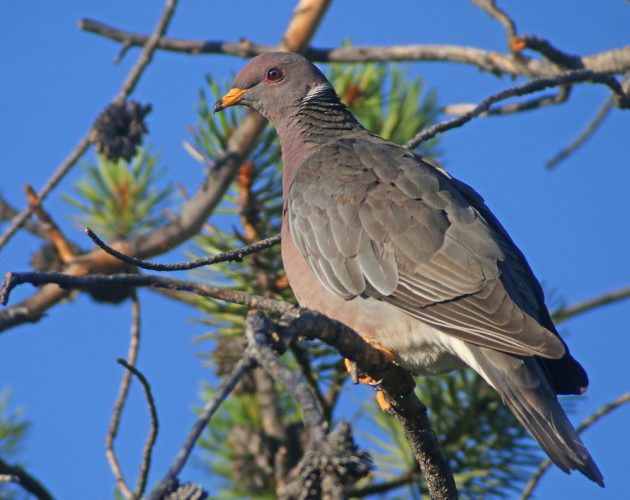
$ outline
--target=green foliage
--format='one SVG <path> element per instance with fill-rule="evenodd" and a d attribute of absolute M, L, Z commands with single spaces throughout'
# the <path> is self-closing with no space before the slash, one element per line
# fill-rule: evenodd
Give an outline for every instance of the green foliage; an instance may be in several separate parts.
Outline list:
<path fill-rule="evenodd" d="M 437 118 L 436 94 L 432 91 L 425 92 L 421 78 L 410 79 L 399 66 L 379 63 L 361 65 L 349 65 L 335 64 L 331 65 L 330 79 L 342 100 L 346 103 L 365 128 L 388 140 L 403 145 L 418 132 Z M 417 151 L 423 154 L 434 154 L 435 141 L 420 145 Z"/>
<path fill-rule="evenodd" d="M 20 447 L 27 433 L 30 423 L 23 418 L 23 408 L 19 408 L 11 410 L 10 405 L 11 391 L 5 388 L 0 394 L 0 455 L 4 458 L 12 458 L 20 451 Z"/>
<path fill-rule="evenodd" d="M 78 218 L 81 224 L 89 226 L 106 238 L 113 239 L 122 239 L 158 226 L 165 222 L 165 216 L 160 212 L 174 191 L 171 185 L 161 188 L 156 187 L 161 171 L 157 169 L 158 157 L 150 154 L 149 149 L 140 150 L 129 164 L 123 159 L 113 162 L 101 155 L 97 155 L 97 165 L 90 164 L 85 167 L 85 177 L 75 184 L 75 189 L 78 197 L 64 196 L 66 201 L 83 213 Z"/>
<path fill-rule="evenodd" d="M 23 416 L 25 411 L 20 407 L 11 409 L 11 392 L 7 387 L 0 392 L 0 459 L 9 462 L 13 462 L 19 454 L 30 425 L 30 423 Z M 0 498 L 7 500 L 17 498 L 23 498 L 22 493 L 19 488 L 14 485 L 0 483 Z"/>
<path fill-rule="evenodd" d="M 454 469 L 457 482 L 463 497 L 505 496 L 518 486 L 537 457 L 525 432 L 495 394 L 471 371 L 462 372 L 420 380 L 419 396 L 429 407 L 430 417 Z M 437 111 L 435 94 L 425 92 L 420 79 L 410 79 L 398 66 L 385 64 L 347 65 L 331 65 L 329 77 L 340 96 L 366 128 L 392 141 L 403 144 L 436 118 Z M 217 254 L 279 233 L 282 205 L 280 151 L 275 130 L 268 128 L 256 150 L 221 204 L 219 223 L 207 226 L 207 232 L 195 240 L 194 256 Z M 252 436 L 252 446 L 264 448 L 265 438 L 253 387 L 230 397 L 213 421 L 202 444 L 209 468 L 222 479 L 224 497 L 262 497 L 273 494 L 273 482 L 255 485 L 247 480 L 260 473 L 260 468 L 244 477 L 242 472 L 252 465 L 243 459 L 243 443 L 237 439 L 243 428 Z M 214 284 L 290 301 L 294 300 L 285 280 L 278 246 L 237 263 L 227 263 L 196 271 L 197 276 Z M 393 480 L 416 470 L 417 465 L 397 421 L 377 410 L 359 413 L 354 428 L 379 428 L 381 437 L 371 432 L 369 449 L 378 465 L 369 482 Z M 193 140 L 185 147 L 199 161 L 211 167 L 223 151 L 243 112 L 238 106 L 216 115 L 210 113 L 211 105 L 228 87 L 208 78 L 209 97 L 203 89 L 200 94 L 199 123 L 193 130 Z M 228 373 L 241 352 L 244 321 L 244 308 L 201 299 L 198 304 L 210 329 L 199 341 L 214 340 L 214 350 L 210 355 L 219 375 Z M 308 371 L 320 394 L 330 392 L 333 376 L 338 376 L 339 355 L 325 345 L 301 344 L 282 360 L 297 370 Z M 292 401 L 280 396 L 283 416 L 288 415 L 285 425 L 295 425 L 299 414 Z M 421 482 L 390 493 L 401 493 L 401 498 L 417 498 L 427 490 Z M 434 142 L 420 146 L 421 153 L 436 155 Z"/>

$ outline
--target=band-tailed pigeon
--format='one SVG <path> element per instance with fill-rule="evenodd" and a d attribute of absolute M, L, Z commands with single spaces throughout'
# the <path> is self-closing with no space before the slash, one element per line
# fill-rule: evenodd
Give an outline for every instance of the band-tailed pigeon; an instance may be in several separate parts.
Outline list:
<path fill-rule="evenodd" d="M 277 127 L 282 147 L 283 179 L 282 258 L 288 279 L 300 305 L 319 311 L 350 326 L 364 338 L 392 352 L 400 365 L 416 374 L 436 374 L 469 365 L 491 385 L 558 467 L 567 472 L 576 469 L 603 487 L 603 477 L 560 406 L 556 394 L 583 394 L 588 384 L 587 375 L 558 334 L 545 305 L 542 289 L 520 250 L 477 193 L 433 162 L 368 132 L 344 106 L 321 71 L 300 55 L 289 53 L 265 53 L 254 58 L 236 77 L 232 89 L 215 104 L 215 112 L 237 103 L 257 110 Z"/>

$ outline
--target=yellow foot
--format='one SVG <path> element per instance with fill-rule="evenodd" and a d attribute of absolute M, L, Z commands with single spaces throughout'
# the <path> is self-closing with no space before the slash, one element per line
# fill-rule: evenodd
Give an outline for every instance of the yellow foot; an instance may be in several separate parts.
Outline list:
<path fill-rule="evenodd" d="M 391 404 L 387 401 L 384 394 L 382 390 L 378 389 L 377 388 L 376 400 L 381 410 L 386 413 L 391 414 L 393 413 L 393 409 Z"/>
<path fill-rule="evenodd" d="M 377 380 L 367 374 L 359 373 L 355 362 L 344 357 L 344 362 L 346 369 L 351 376 L 353 383 L 361 383 L 373 386 L 378 386 L 382 380 Z M 388 349 L 374 341 L 366 340 L 370 345 L 382 355 L 384 359 L 391 362 L 395 360 L 394 354 Z M 377 388 L 376 400 L 379 406 L 384 412 L 391 413 L 392 411 L 392 406 L 387 402 L 383 393 L 380 389 Z"/>

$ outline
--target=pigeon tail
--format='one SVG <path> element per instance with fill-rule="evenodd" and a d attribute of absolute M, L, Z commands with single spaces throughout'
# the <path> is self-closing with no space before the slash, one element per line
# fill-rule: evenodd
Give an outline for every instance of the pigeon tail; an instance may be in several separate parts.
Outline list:
<path fill-rule="evenodd" d="M 566 473 L 577 470 L 594 482 L 604 488 L 604 483 L 602 474 L 567 417 L 550 385 L 538 359 L 531 357 L 519 357 L 480 347 L 468 345 L 477 370 L 500 395 L 505 403 L 523 426 L 528 430 L 553 462 Z"/>

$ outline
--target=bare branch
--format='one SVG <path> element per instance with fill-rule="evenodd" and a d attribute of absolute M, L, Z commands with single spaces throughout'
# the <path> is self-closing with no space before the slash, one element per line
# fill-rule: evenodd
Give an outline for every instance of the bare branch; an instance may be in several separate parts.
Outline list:
<path fill-rule="evenodd" d="M 502 25 L 506 32 L 508 40 L 508 45 L 511 51 L 514 51 L 512 40 L 516 37 L 517 30 L 514 22 L 507 13 L 498 7 L 495 0 L 471 0 L 471 2 L 483 10 Z"/>
<path fill-rule="evenodd" d="M 580 434 L 593 425 L 599 420 L 630 401 L 630 391 L 615 400 L 606 404 L 582 421 L 582 422 L 576 429 L 577 433 Z M 541 462 L 538 468 L 526 485 L 521 495 L 521 500 L 526 500 L 530 498 L 534 490 L 538 485 L 542 477 L 552 464 L 551 460 L 547 458 Z"/>
<path fill-rule="evenodd" d="M 16 217 L 20 213 L 3 197 L 0 193 L 0 222 L 8 221 Z M 49 233 L 40 225 L 29 219 L 27 219 L 24 224 L 25 229 L 34 235 L 44 240 L 49 240 Z"/>
<path fill-rule="evenodd" d="M 404 145 L 412 150 L 422 142 L 432 138 L 439 133 L 459 127 L 488 110 L 496 102 L 512 97 L 525 95 L 548 88 L 576 82 L 588 82 L 606 85 L 613 91 L 620 107 L 630 106 L 630 100 L 617 80 L 613 76 L 593 72 L 589 70 L 572 70 L 551 78 L 543 78 L 532 80 L 518 86 L 505 89 L 486 98 L 472 110 L 459 116 L 425 128 Z"/>
<path fill-rule="evenodd" d="M 482 70 L 498 74 L 520 75 L 534 78 L 549 77 L 559 74 L 562 70 L 553 62 L 529 58 L 522 55 L 515 59 L 512 55 L 465 46 L 451 45 L 395 45 L 391 46 L 359 46 L 335 48 L 309 48 L 304 50 L 304 55 L 314 62 L 327 63 L 337 62 L 344 63 L 396 61 L 437 62 L 461 63 L 475 66 Z M 168 38 L 161 38 L 158 44 L 158 49 L 189 54 L 220 54 L 244 57 L 253 57 L 261 53 L 277 50 L 274 46 L 257 44 L 247 40 L 237 42 L 221 41 L 188 40 Z M 581 57 L 582 67 L 596 71 L 612 74 L 620 74 L 630 71 L 630 45 L 595 54 Z M 78 25 L 82 29 L 116 41 L 135 46 L 143 46 L 148 36 L 124 31 L 93 20 L 83 19 Z"/>
<path fill-rule="evenodd" d="M 24 188 L 28 201 L 28 205 L 43 227 L 48 234 L 48 240 L 53 243 L 57 251 L 62 262 L 66 263 L 75 258 L 75 251 L 70 243 L 54 220 L 43 207 L 33 188 L 27 183 Z"/>
<path fill-rule="evenodd" d="M 560 86 L 557 94 L 542 96 L 538 98 L 508 104 L 501 106 L 493 106 L 487 111 L 479 116 L 501 116 L 539 109 L 547 106 L 558 105 L 566 102 L 573 86 L 567 85 Z M 442 112 L 447 115 L 459 116 L 474 110 L 477 104 L 452 104 L 443 108 Z"/>
<path fill-rule="evenodd" d="M 124 372 L 120 385 L 119 392 L 112 413 L 108 430 L 105 441 L 106 452 L 106 456 L 118 487 L 124 497 L 129 499 L 134 496 L 125 481 L 117 458 L 114 449 L 114 443 L 118 432 L 121 416 L 128 394 L 131 382 L 132 373 L 129 369 Z M 132 322 L 130 342 L 127 356 L 129 365 L 136 365 L 140 339 L 140 308 L 137 294 L 134 292 L 132 296 Z"/>
<path fill-rule="evenodd" d="M 201 258 L 176 264 L 163 264 L 144 261 L 128 255 L 123 254 L 107 244 L 96 235 L 90 228 L 86 228 L 85 231 L 95 244 L 110 255 L 127 264 L 135 266 L 144 269 L 158 271 L 170 271 L 189 270 L 205 266 L 223 262 L 240 262 L 246 256 L 263 250 L 280 243 L 280 235 L 264 239 L 259 242 L 213 256 Z"/>
<path fill-rule="evenodd" d="M 243 357 L 236 365 L 229 376 L 222 381 L 214 398 L 206 403 L 199 417 L 193 426 L 187 437 L 174 462 L 165 476 L 156 488 L 147 496 L 148 500 L 162 500 L 167 492 L 171 490 L 176 483 L 176 479 L 186 463 L 194 447 L 203 431 L 207 426 L 210 420 L 222 403 L 229 395 L 246 373 L 256 366 L 256 362 L 250 357 Z"/>
<path fill-rule="evenodd" d="M 568 307 L 563 307 L 553 312 L 552 316 L 555 322 L 562 322 L 575 316 L 603 306 L 624 300 L 630 298 L 630 287 L 626 287 L 615 291 L 604 294 Z"/>
<path fill-rule="evenodd" d="M 53 496 L 49 492 L 42 484 L 22 467 L 18 465 L 10 465 L 1 458 L 0 459 L 0 474 L 8 476 L 14 482 L 20 485 L 24 489 L 35 496 L 39 500 L 53 500 Z"/>
<path fill-rule="evenodd" d="M 5 276 L 0 292 L 0 304 L 6 304 L 9 298 L 11 290 L 20 284 L 29 283 L 35 285 L 54 284 L 64 289 L 87 289 L 95 287 L 147 287 L 162 288 L 193 293 L 199 296 L 211 298 L 245 306 L 251 308 L 282 314 L 296 315 L 300 309 L 296 306 L 285 302 L 248 293 L 210 286 L 194 282 L 148 275 L 124 274 L 73 276 L 55 272 L 41 273 L 32 272 L 14 273 L 8 272 Z"/>
<path fill-rule="evenodd" d="M 583 69 L 584 65 L 581 57 L 569 54 L 552 45 L 548 40 L 540 37 L 528 35 L 513 38 L 513 45 L 517 46 L 519 51 L 528 48 L 537 51 L 550 61 L 562 68 L 569 69 Z"/>
<path fill-rule="evenodd" d="M 167 0 L 154 32 L 146 41 L 143 49 L 137 61 L 131 69 L 122 85 L 121 89 L 114 100 L 123 101 L 133 90 L 150 61 L 153 53 L 157 47 L 157 42 L 165 32 L 175 9 L 178 0 Z M 82 137 L 70 154 L 60 165 L 37 195 L 38 200 L 43 201 L 89 148 L 90 140 L 94 126 L 91 126 L 87 133 Z M 0 237 L 0 249 L 6 244 L 15 233 L 26 221 L 32 212 L 32 207 L 28 206 L 15 217 L 9 227 Z"/>
<path fill-rule="evenodd" d="M 450 499 L 457 498 L 457 490 L 451 469 L 428 419 L 426 408 L 414 393 L 414 381 L 405 370 L 385 359 L 382 354 L 372 347 L 355 332 L 344 325 L 312 311 L 302 310 L 298 318 L 292 321 L 286 329 L 285 334 L 294 334 L 313 339 L 319 339 L 337 349 L 343 357 L 356 361 L 360 368 L 376 380 L 381 380 L 380 386 L 403 428 L 408 441 L 424 475 L 432 498 L 437 499 Z"/>
<path fill-rule="evenodd" d="M 611 95 L 600 108 L 593 119 L 589 123 L 583 131 L 567 146 L 559 152 L 552 158 L 546 162 L 546 167 L 551 169 L 555 167 L 581 147 L 594 133 L 601 125 L 615 105 L 615 99 Z M 630 93 L 630 72 L 624 79 L 622 86 L 626 94 Z"/>
<path fill-rule="evenodd" d="M 116 361 L 123 366 L 138 378 L 145 394 L 150 415 L 150 431 L 144 446 L 140 472 L 137 482 L 136 489 L 133 496 L 135 498 L 141 498 L 146 487 L 146 483 L 151 462 L 151 458 L 153 447 L 156 441 L 159 428 L 159 423 L 155 403 L 148 380 L 136 367 L 128 363 L 123 359 L 120 358 Z"/>
<path fill-rule="evenodd" d="M 120 90 L 114 101 L 122 102 L 132 93 L 142 74 L 151 61 L 159 40 L 166 31 L 169 25 L 179 0 L 167 0 L 164 8 L 157 23 L 152 35 L 148 39 L 140 56 L 128 74 Z"/>

